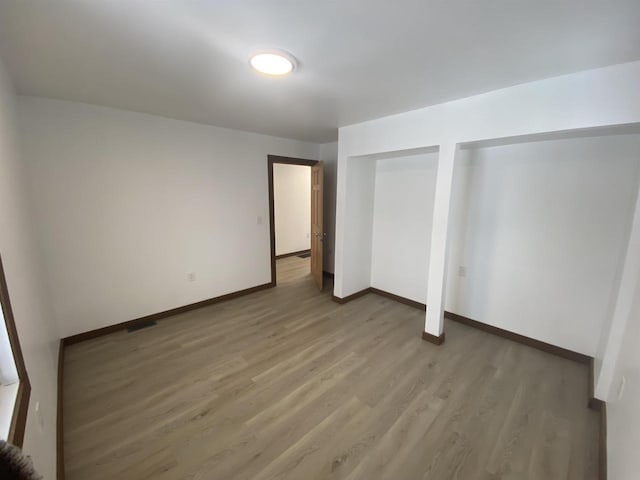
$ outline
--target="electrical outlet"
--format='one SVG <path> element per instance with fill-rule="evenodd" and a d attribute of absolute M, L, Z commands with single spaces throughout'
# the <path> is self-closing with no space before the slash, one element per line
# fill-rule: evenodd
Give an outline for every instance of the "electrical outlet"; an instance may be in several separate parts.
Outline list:
<path fill-rule="evenodd" d="M 195 272 L 189 272 L 187 275 L 189 282 L 194 282 L 196 280 L 196 276 Z"/>
<path fill-rule="evenodd" d="M 35 407 L 35 411 L 38 424 L 41 429 L 44 429 L 44 420 L 40 406 L 40 402 L 36 400 Z"/>
<path fill-rule="evenodd" d="M 618 400 L 621 400 L 624 394 L 624 392 L 626 384 L 626 378 L 625 376 L 621 376 L 623 377 L 621 378 L 618 390 Z"/>
<path fill-rule="evenodd" d="M 467 273 L 467 267 L 465 266 L 459 266 L 458 271 L 458 275 L 461 277 L 466 277 Z"/>

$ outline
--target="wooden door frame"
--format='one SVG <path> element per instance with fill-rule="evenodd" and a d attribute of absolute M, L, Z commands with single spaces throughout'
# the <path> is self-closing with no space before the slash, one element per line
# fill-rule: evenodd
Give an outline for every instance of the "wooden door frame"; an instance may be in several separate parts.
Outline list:
<path fill-rule="evenodd" d="M 276 261 L 275 238 L 275 217 L 274 194 L 274 185 L 273 166 L 275 163 L 282 164 L 306 166 L 312 167 L 320 162 L 320 161 L 274 155 L 267 155 L 268 159 L 268 177 L 269 199 L 269 212 L 270 234 L 271 275 L 271 283 L 274 287 L 276 284 Z M 311 202 L 311 197 L 308 201 Z"/>
<path fill-rule="evenodd" d="M 16 327 L 10 300 L 8 288 L 1 257 L 0 258 L 0 302 L 7 331 L 19 380 L 18 390 L 10 424 L 9 432 L 7 442 L 22 448 L 24 437 L 31 390 L 31 387 L 24 361 Z"/>

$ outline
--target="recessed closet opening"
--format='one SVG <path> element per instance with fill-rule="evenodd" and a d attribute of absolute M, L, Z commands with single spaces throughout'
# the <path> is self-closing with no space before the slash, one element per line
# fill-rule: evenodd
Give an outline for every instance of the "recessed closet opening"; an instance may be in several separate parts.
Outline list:
<path fill-rule="evenodd" d="M 347 194 L 350 200 L 347 204 L 348 253 L 345 257 L 345 267 L 342 280 L 343 296 L 371 287 L 421 303 L 426 303 L 427 282 L 432 219 L 438 156 L 438 149 L 430 147 L 389 153 L 350 157 L 348 161 Z"/>
<path fill-rule="evenodd" d="M 601 331 L 606 330 L 612 313 L 629 236 L 640 176 L 640 130 L 621 128 L 557 133 L 512 139 L 494 140 L 463 145 L 457 155 L 450 215 L 445 309 L 465 317 L 590 356 L 595 356 Z"/>

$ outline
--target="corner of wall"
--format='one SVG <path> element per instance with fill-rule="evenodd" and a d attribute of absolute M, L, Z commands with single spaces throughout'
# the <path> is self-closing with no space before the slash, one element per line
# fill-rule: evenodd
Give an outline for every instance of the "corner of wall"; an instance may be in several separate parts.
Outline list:
<path fill-rule="evenodd" d="M 34 235 L 35 225 L 27 181 L 20 155 L 15 108 L 15 94 L 9 78 L 0 61 L 0 220 L 4 226 L 0 233 L 0 244 L 14 317 L 29 379 L 32 387 L 23 450 L 32 457 L 37 470 L 46 478 L 55 479 L 56 465 L 57 358 L 58 331 L 51 319 L 51 304 L 44 278 L 39 249 Z M 40 412 L 37 416 L 32 407 L 38 401 L 40 405 Z"/>

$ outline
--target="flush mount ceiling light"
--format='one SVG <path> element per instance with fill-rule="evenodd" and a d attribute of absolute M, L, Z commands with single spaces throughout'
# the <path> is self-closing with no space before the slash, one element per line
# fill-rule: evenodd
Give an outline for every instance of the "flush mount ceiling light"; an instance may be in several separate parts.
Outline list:
<path fill-rule="evenodd" d="M 254 54 L 250 58 L 250 65 L 257 71 L 263 74 L 271 76 L 284 76 L 290 73 L 295 69 L 296 63 L 294 58 L 290 55 L 286 53 L 278 51 L 268 51 Z"/>

